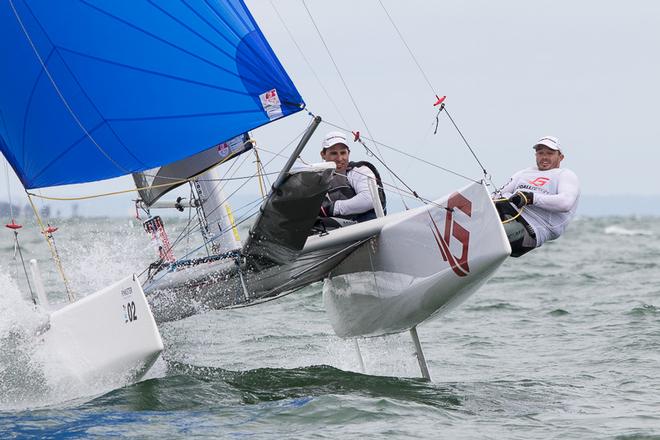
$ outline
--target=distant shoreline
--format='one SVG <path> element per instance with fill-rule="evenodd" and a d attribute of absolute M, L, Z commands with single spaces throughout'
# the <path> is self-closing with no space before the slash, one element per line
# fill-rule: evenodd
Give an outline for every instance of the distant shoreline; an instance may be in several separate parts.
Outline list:
<path fill-rule="evenodd" d="M 660 217 L 660 195 L 582 195 L 576 215 L 586 217 L 628 217 L 632 216 L 643 217 Z M 135 218 L 135 213 L 132 202 L 122 198 L 108 199 L 106 203 L 84 204 L 65 204 L 47 203 L 39 204 L 39 208 L 43 216 L 47 218 L 69 218 L 73 217 L 96 218 Z M 14 218 L 33 218 L 32 209 L 27 205 L 13 200 Z M 390 197 L 388 207 L 390 212 L 396 212 L 404 209 L 402 202 L 395 197 Z M 0 218 L 9 220 L 11 216 L 8 202 L 0 199 Z M 259 196 L 246 196 L 235 200 L 232 205 L 241 206 Z M 165 217 L 180 217 L 179 213 L 169 212 L 165 210 L 159 210 L 153 213 Z"/>

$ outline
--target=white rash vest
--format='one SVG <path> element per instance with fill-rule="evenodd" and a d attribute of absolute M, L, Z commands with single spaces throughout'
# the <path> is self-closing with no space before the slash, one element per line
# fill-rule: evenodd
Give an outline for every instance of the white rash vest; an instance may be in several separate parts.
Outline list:
<path fill-rule="evenodd" d="M 337 200 L 334 205 L 333 215 L 349 215 L 360 214 L 374 209 L 373 201 L 371 195 L 368 184 L 368 178 L 376 179 L 374 174 L 368 166 L 361 166 L 354 168 L 347 172 L 346 176 L 350 186 L 352 187 L 356 194 L 354 197 L 344 200 Z"/>
<path fill-rule="evenodd" d="M 502 189 L 502 195 L 508 198 L 517 191 L 533 192 L 533 204 L 523 207 L 522 216 L 534 230 L 537 242 L 537 247 L 541 246 L 544 242 L 558 238 L 564 231 L 567 225 L 574 215 L 576 210 L 580 193 L 578 178 L 574 172 L 565 168 L 557 168 L 541 172 L 537 167 L 530 167 L 514 174 L 511 179 Z"/>

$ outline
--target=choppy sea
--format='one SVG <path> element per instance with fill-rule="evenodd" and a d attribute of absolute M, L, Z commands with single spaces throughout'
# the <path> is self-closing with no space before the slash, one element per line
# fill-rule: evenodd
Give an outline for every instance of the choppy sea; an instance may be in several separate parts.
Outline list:
<path fill-rule="evenodd" d="M 42 320 L 25 299 L 24 275 L 15 258 L 11 231 L 0 233 L 0 438 L 335 438 L 586 439 L 660 439 L 660 218 L 577 218 L 563 237 L 519 259 L 508 259 L 498 273 L 463 305 L 442 318 L 420 325 L 418 330 L 433 381 L 421 381 L 409 334 L 358 340 L 367 372 L 361 373 L 353 341 L 339 339 L 333 333 L 324 313 L 320 283 L 271 303 L 239 310 L 211 312 L 161 326 L 166 350 L 143 382 L 105 390 L 101 384 L 61 384 L 68 364 L 57 356 L 56 347 L 39 346 L 32 335 Z M 131 272 L 140 272 L 153 257 L 153 249 L 138 222 L 113 219 L 70 219 L 59 222 L 56 242 L 75 292 L 95 291 Z M 43 240 L 29 226 L 18 235 L 25 259 L 40 258 L 52 302 L 64 302 L 64 295 Z"/>

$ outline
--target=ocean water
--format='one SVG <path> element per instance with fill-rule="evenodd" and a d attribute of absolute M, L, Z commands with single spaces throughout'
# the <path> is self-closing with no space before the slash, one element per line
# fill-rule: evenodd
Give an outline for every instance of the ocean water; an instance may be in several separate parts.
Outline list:
<path fill-rule="evenodd" d="M 509 259 L 493 279 L 460 307 L 447 315 L 417 327 L 433 381 L 422 381 L 408 334 L 358 340 L 367 372 L 361 373 L 353 341 L 335 337 L 323 311 L 320 283 L 268 304 L 237 310 L 211 312 L 161 326 L 166 350 L 144 381 L 110 390 L 98 384 L 61 385 L 67 360 L 57 359 L 57 348 L 40 346 L 32 335 L 44 319 L 24 299 L 24 277 L 14 259 L 12 234 L 6 230 L 0 237 L 0 438 L 344 438 L 579 439 L 660 439 L 660 218 L 577 218 L 563 237 L 519 259 Z M 137 222 L 113 219 L 64 220 L 55 238 L 74 291 L 91 292 L 131 272 L 139 272 L 153 257 L 153 248 Z M 25 259 L 39 257 L 52 302 L 63 302 L 65 296 L 42 239 L 28 227 L 19 235 Z M 169 230 L 172 237 L 182 225 L 177 223 Z"/>

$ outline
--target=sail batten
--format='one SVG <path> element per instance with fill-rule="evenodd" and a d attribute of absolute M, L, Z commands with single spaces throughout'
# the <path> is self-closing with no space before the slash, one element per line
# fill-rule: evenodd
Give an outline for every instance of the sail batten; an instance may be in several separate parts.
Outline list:
<path fill-rule="evenodd" d="M 163 1 L 102 2 L 74 0 L 60 2 L 14 0 L 0 4 L 0 67 L 0 109 L 4 122 L 0 133 L 0 148 L 27 189 L 100 180 L 156 168 L 190 157 L 248 131 L 301 110 L 304 102 L 242 1 L 175 2 Z"/>

